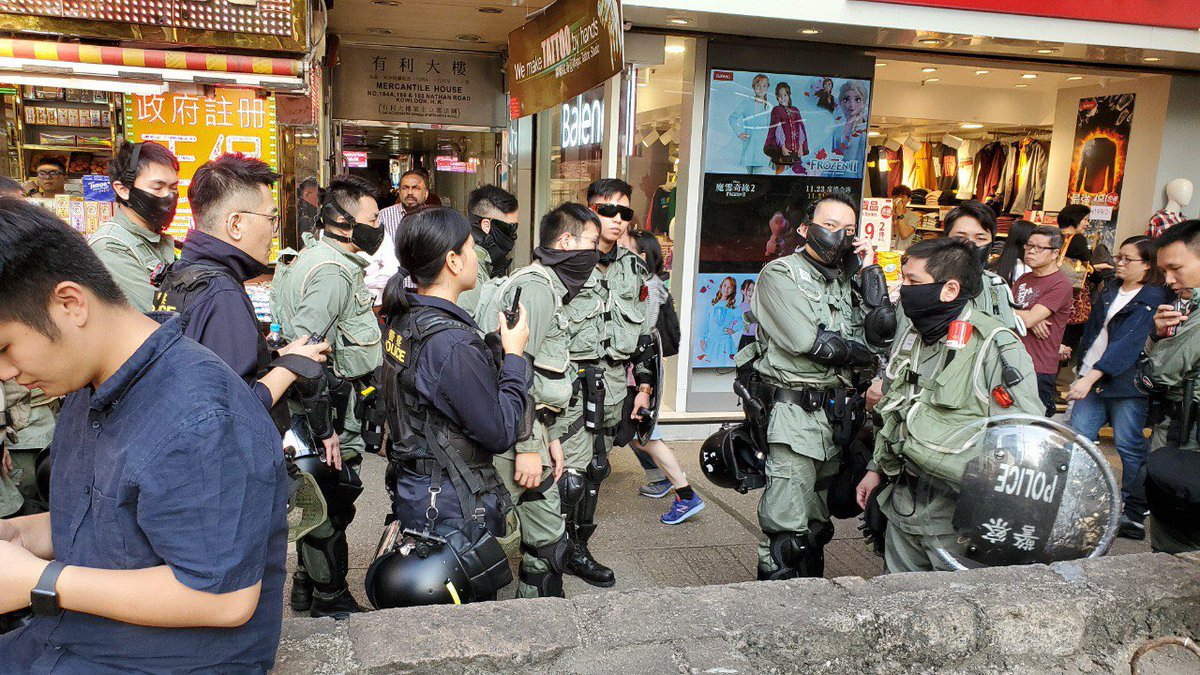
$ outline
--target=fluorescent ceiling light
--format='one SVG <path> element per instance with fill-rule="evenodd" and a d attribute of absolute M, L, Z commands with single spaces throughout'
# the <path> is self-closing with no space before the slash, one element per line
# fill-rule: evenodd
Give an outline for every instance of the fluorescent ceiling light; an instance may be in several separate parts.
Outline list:
<path fill-rule="evenodd" d="M 1160 57 L 1148 56 L 1142 59 L 1143 61 L 1148 62 L 1158 62 L 1162 60 Z"/>
<path fill-rule="evenodd" d="M 990 73 L 990 71 L 985 69 L 975 70 L 975 75 L 979 76 L 980 75 L 985 75 Z"/>
<path fill-rule="evenodd" d="M 679 17 L 668 17 L 668 22 L 675 25 L 687 25 L 691 23 L 690 19 Z"/>
<path fill-rule="evenodd" d="M 871 137 L 877 137 L 881 135 L 881 132 L 873 130 L 872 130 L 868 132 L 868 136 Z"/>
<path fill-rule="evenodd" d="M 670 44 L 665 46 L 665 52 L 671 54 L 681 54 L 686 52 L 686 46 L 681 44 Z"/>
<path fill-rule="evenodd" d="M 0 72 L 0 82 L 19 85 L 74 88 L 143 95 L 163 94 L 169 86 L 165 83 L 135 82 L 124 80 L 109 80 L 97 78 L 81 78 L 68 75 L 62 76 L 34 75 Z"/>
<path fill-rule="evenodd" d="M 919 43 L 925 45 L 939 45 L 943 42 L 940 39 L 928 38 L 926 39 L 919 40 Z"/>
<path fill-rule="evenodd" d="M 933 83 L 940 82 L 940 78 L 939 78 L 933 77 L 935 78 L 929 78 L 923 81 L 925 83 Z"/>
<path fill-rule="evenodd" d="M 1031 73 L 1026 73 L 1021 75 L 1022 80 L 1023 79 L 1036 79 L 1038 75 Z"/>
<path fill-rule="evenodd" d="M 1069 81 L 1075 81 L 1082 80 L 1084 76 L 1079 76 L 1075 75 L 1077 76 L 1071 76 L 1066 79 Z"/>
<path fill-rule="evenodd" d="M 1015 87 L 1018 88 L 1026 88 L 1029 86 L 1026 84 L 1016 84 Z"/>
<path fill-rule="evenodd" d="M 930 73 L 937 72 L 938 69 L 935 67 L 925 67 L 921 69 L 922 74 L 923 73 Z"/>
<path fill-rule="evenodd" d="M 1036 50 L 1036 53 L 1046 55 L 1055 53 L 1059 50 L 1050 48 L 1043 48 Z"/>
<path fill-rule="evenodd" d="M 806 35 L 815 35 L 820 33 L 821 31 L 817 29 L 811 28 L 801 29 L 800 33 Z"/>
<path fill-rule="evenodd" d="M 888 64 L 888 62 L 877 61 L 875 65 L 877 67 L 886 67 Z"/>
<path fill-rule="evenodd" d="M 979 123 L 963 123 L 959 126 L 963 129 L 978 129 L 983 128 L 984 125 Z"/>

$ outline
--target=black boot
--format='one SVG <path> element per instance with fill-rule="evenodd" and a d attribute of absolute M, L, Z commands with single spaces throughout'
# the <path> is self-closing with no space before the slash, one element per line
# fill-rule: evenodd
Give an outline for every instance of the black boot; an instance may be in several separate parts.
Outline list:
<path fill-rule="evenodd" d="M 596 529 L 596 524 L 578 525 L 574 526 L 565 571 L 578 577 L 590 585 L 605 588 L 615 586 L 615 574 L 609 567 L 605 566 L 594 559 L 588 547 L 588 541 Z"/>
<path fill-rule="evenodd" d="M 347 619 L 351 614 L 365 611 L 355 600 L 348 589 L 343 589 L 328 594 L 318 590 L 313 591 L 310 616 L 314 618 L 329 617 L 339 621 Z"/>

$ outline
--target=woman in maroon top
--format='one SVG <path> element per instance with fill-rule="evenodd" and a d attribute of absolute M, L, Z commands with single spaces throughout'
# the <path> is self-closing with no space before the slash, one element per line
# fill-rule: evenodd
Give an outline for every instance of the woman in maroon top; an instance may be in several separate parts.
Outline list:
<path fill-rule="evenodd" d="M 776 174 L 781 174 L 790 166 L 793 173 L 801 174 L 805 173 L 801 160 L 802 156 L 809 153 L 806 129 L 799 109 L 793 105 L 790 86 L 783 81 L 776 86 L 775 93 L 778 103 L 771 111 L 770 125 L 764 147 L 764 153 L 770 157 L 776 166 Z"/>

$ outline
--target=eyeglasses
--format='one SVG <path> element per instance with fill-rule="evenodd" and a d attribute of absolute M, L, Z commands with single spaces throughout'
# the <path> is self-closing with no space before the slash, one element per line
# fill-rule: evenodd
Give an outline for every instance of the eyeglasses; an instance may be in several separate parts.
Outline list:
<path fill-rule="evenodd" d="M 44 171 L 37 171 L 37 176 L 40 178 L 56 178 L 65 175 L 64 172 L 57 170 L 48 170 Z"/>
<path fill-rule="evenodd" d="M 576 239 L 586 244 L 588 249 L 596 249 L 598 246 L 599 237 L 587 237 L 577 236 Z"/>
<path fill-rule="evenodd" d="M 1145 261 L 1140 258 L 1133 258 L 1119 255 L 1114 259 L 1117 264 L 1125 264 L 1137 262 L 1138 263 L 1142 263 Z"/>
<path fill-rule="evenodd" d="M 266 214 L 248 211 L 238 211 L 237 213 L 259 216 L 270 220 L 272 224 L 273 230 L 278 231 L 281 218 L 281 214 Z"/>
<path fill-rule="evenodd" d="M 632 222 L 634 217 L 634 211 L 628 207 L 614 204 L 604 203 L 592 204 L 592 209 L 599 215 L 603 217 L 610 218 L 620 217 L 624 222 Z"/>
<path fill-rule="evenodd" d="M 1024 250 L 1029 251 L 1051 251 L 1056 250 L 1060 247 L 1048 246 L 1041 246 L 1028 243 L 1024 245 Z"/>

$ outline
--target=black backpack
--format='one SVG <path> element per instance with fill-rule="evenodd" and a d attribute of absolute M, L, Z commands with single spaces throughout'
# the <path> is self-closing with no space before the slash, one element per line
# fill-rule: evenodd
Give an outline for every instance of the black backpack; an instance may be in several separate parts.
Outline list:
<path fill-rule="evenodd" d="M 674 356 L 679 353 L 681 334 L 679 320 L 672 297 L 668 294 L 666 301 L 659 309 L 656 325 L 661 340 L 664 358 Z"/>

